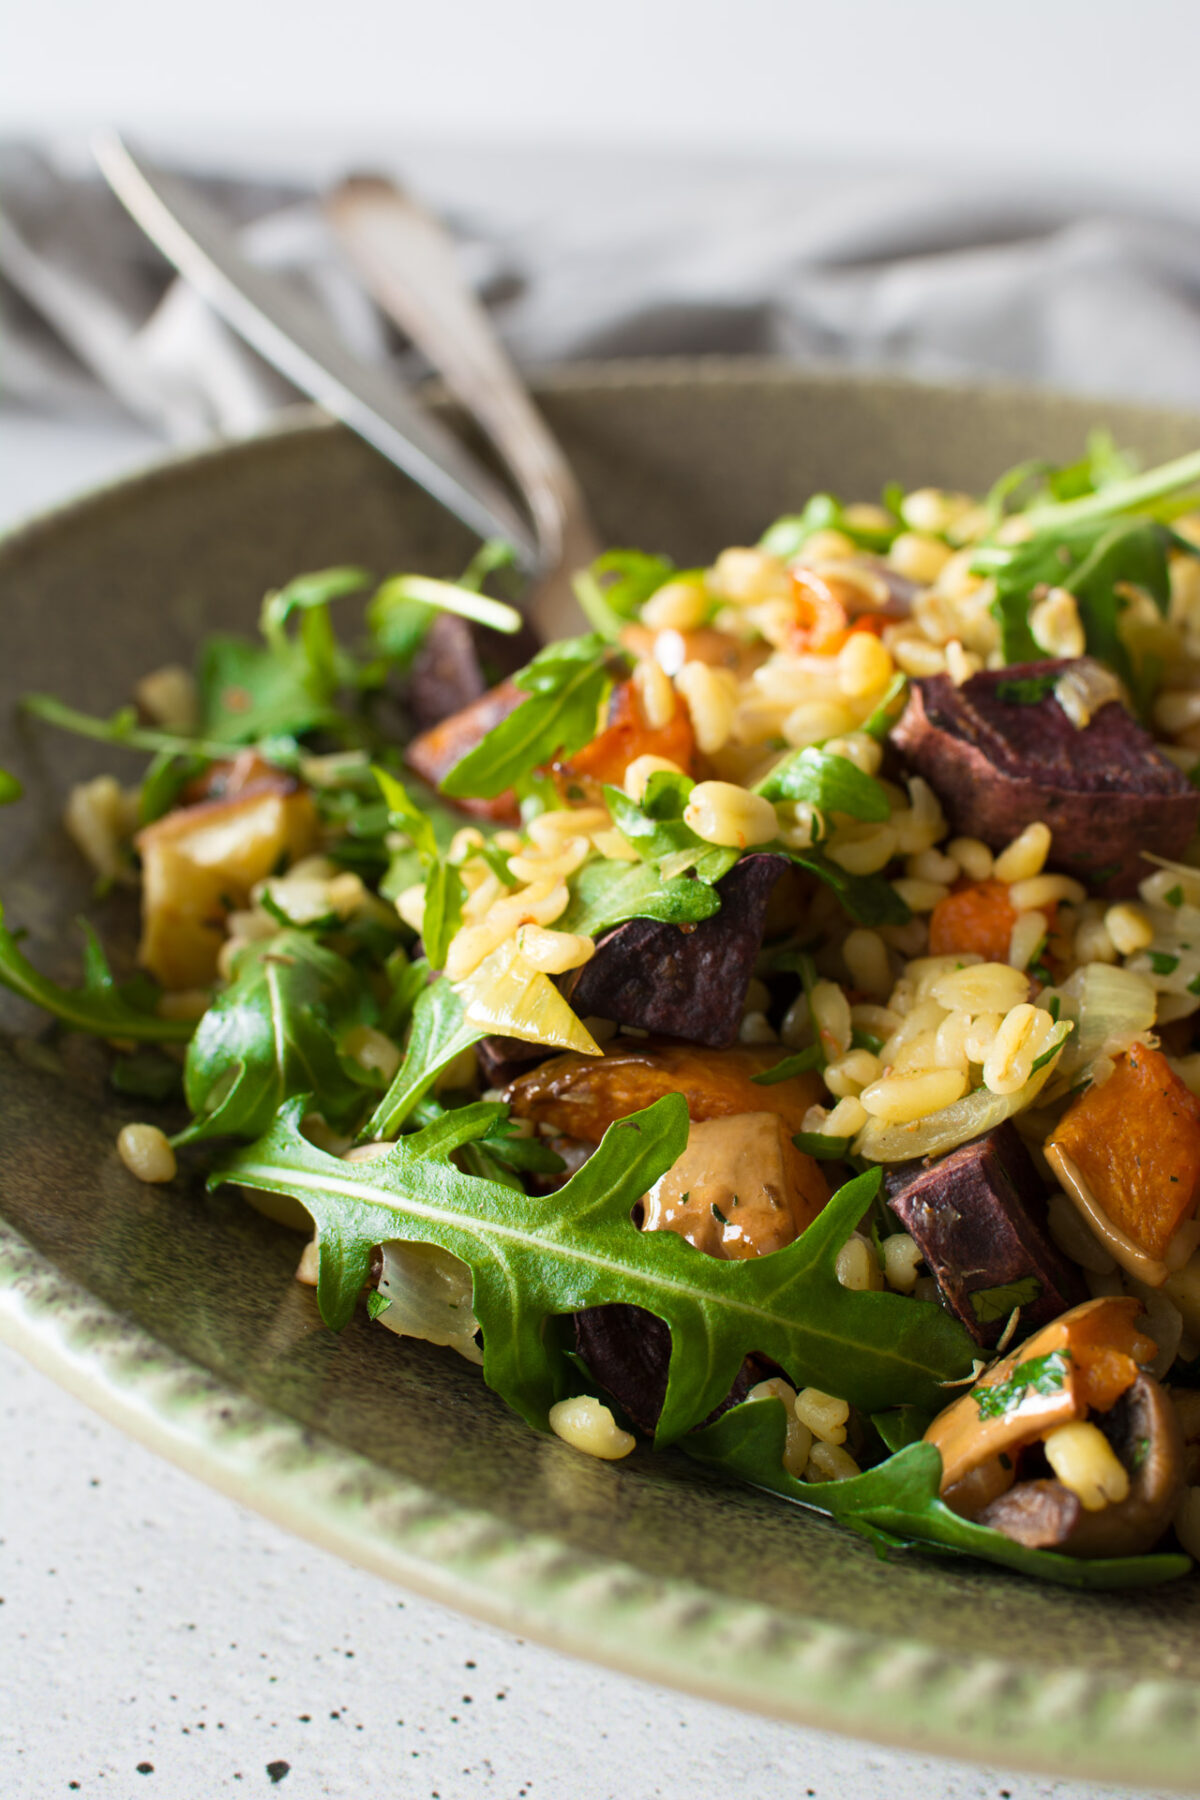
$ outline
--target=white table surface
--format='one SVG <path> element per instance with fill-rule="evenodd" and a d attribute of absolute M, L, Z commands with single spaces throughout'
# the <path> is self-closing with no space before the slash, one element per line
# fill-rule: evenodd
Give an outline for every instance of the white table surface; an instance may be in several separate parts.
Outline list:
<path fill-rule="evenodd" d="M 742 1715 L 586 1666 L 412 1598 L 297 1541 L 133 1444 L 10 1352 L 0 1349 L 0 1800 L 46 1800 L 75 1793 L 121 1800 L 198 1800 L 282 1790 L 287 1800 L 751 1800 L 1085 1800 L 1097 1785 L 1055 1782 L 894 1753 Z M 137 427 L 69 424 L 0 412 L 0 525 L 146 459 L 155 447 Z"/>

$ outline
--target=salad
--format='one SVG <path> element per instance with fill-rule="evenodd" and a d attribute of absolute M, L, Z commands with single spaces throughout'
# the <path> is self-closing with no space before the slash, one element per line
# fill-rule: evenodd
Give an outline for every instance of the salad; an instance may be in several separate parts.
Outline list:
<path fill-rule="evenodd" d="M 967 1555 L 1077 1587 L 1149 1584 L 1185 1574 L 1200 1535 L 1200 454 L 1143 474 L 1100 433 L 1076 465 L 1022 464 L 981 497 L 927 488 L 848 505 L 824 493 L 703 569 L 615 549 L 576 578 L 586 631 L 540 647 L 504 594 L 513 572 L 504 546 L 486 545 L 458 582 L 340 568 L 301 576 L 265 598 L 257 637 L 210 637 L 194 670 L 159 668 L 106 720 L 40 694 L 24 702 L 38 720 L 150 758 L 134 786 L 104 771 L 70 793 L 64 824 L 102 883 L 140 886 L 139 976 L 120 983 L 89 926 L 78 988 L 49 982 L 0 923 L 0 980 L 73 1030 L 109 1041 L 112 1083 L 145 1117 L 120 1131 L 120 1159 L 141 1181 L 171 1182 L 182 1163 L 306 1235 L 297 1273 L 333 1331 L 363 1309 L 379 1328 L 465 1356 L 529 1425 L 603 1459 L 668 1446 L 845 1523 L 887 1554 Z"/>

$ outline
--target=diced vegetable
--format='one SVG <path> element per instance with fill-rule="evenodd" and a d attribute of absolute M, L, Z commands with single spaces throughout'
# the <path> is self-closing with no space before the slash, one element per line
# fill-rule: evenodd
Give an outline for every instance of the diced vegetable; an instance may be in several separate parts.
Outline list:
<path fill-rule="evenodd" d="M 929 953 L 935 956 L 963 953 L 976 953 L 986 962 L 1007 962 L 1011 935 L 1017 916 L 1006 885 L 998 881 L 986 880 L 958 887 L 934 907 L 930 920 Z"/>
<path fill-rule="evenodd" d="M 953 1504 L 955 1487 L 976 1470 L 1066 1422 L 1085 1417 L 1090 1407 L 1106 1411 L 1137 1378 L 1139 1364 L 1151 1360 L 1157 1348 L 1135 1330 L 1141 1303 L 1135 1299 L 1102 1297 L 1088 1302 L 1059 1317 L 989 1369 L 976 1386 L 940 1413 L 924 1435 L 940 1450 L 943 1463 L 942 1494 Z"/>
<path fill-rule="evenodd" d="M 277 773 L 251 784 L 234 797 L 177 809 L 143 829 L 136 841 L 143 863 L 143 929 L 138 960 L 168 989 L 203 987 L 215 977 L 227 913 L 247 904 L 252 887 L 286 863 L 308 853 L 316 844 L 318 820 L 311 796 L 293 778 Z"/>
<path fill-rule="evenodd" d="M 695 749 L 695 740 L 686 706 L 678 698 L 672 718 L 664 726 L 652 727 L 646 722 L 639 705 L 633 681 L 619 683 L 611 695 L 608 723 L 591 742 L 572 755 L 566 773 L 603 784 L 622 785 L 628 765 L 644 754 L 662 757 L 689 772 Z"/>
<path fill-rule="evenodd" d="M 1113 1073 L 1102 1085 L 1089 1087 L 1067 1112 L 1054 1131 L 1049 1147 L 1063 1151 L 1079 1172 L 1103 1214 L 1150 1257 L 1162 1261 L 1179 1226 L 1193 1211 L 1200 1188 L 1200 1104 L 1174 1073 L 1162 1053 L 1137 1044 L 1118 1059 Z"/>
<path fill-rule="evenodd" d="M 805 1112 L 822 1097 L 823 1085 L 817 1073 L 802 1073 L 777 1083 L 761 1086 L 753 1078 L 779 1062 L 782 1051 L 766 1047 L 738 1046 L 720 1050 L 667 1041 L 618 1039 L 600 1059 L 570 1055 L 553 1058 L 515 1080 L 505 1094 L 516 1116 L 531 1118 L 573 1138 L 597 1143 L 610 1125 L 671 1092 L 683 1093 L 693 1123 L 740 1113 L 771 1111 L 779 1116 L 792 1136 L 802 1129 Z"/>

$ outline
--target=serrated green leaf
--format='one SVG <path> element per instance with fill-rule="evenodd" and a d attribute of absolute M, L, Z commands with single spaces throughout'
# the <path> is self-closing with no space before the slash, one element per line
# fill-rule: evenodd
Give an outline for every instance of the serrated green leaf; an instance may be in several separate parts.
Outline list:
<path fill-rule="evenodd" d="M 634 1203 L 682 1153 L 688 1136 L 687 1102 L 674 1093 L 611 1127 L 596 1152 L 547 1204 L 544 1199 L 464 1175 L 447 1161 L 451 1149 L 490 1130 L 486 1108 L 467 1107 L 397 1144 L 384 1159 L 348 1165 L 317 1151 L 298 1132 L 304 1101 L 290 1103 L 265 1139 L 229 1160 L 217 1178 L 298 1197 L 317 1222 L 319 1264 L 318 1300 L 327 1323 L 337 1328 L 349 1319 L 375 1244 L 395 1240 L 436 1243 L 465 1262 L 473 1274 L 473 1311 L 483 1331 L 485 1378 L 523 1417 L 544 1428 L 564 1370 L 546 1321 L 587 1306 L 622 1303 L 644 1306 L 670 1327 L 673 1349 L 657 1441 L 672 1442 L 724 1399 L 746 1354 L 755 1350 L 777 1363 L 796 1384 L 823 1386 L 871 1412 L 906 1402 L 937 1404 L 941 1382 L 969 1369 L 974 1345 L 959 1324 L 935 1306 L 887 1293 L 857 1293 L 836 1280 L 837 1254 L 870 1202 L 880 1177 L 874 1169 L 845 1185 L 801 1237 L 772 1255 L 731 1263 L 708 1257 L 671 1232 L 640 1232 L 630 1217 Z"/>
<path fill-rule="evenodd" d="M 858 768 L 848 757 L 812 745 L 792 753 L 776 765 L 754 790 L 772 803 L 804 802 L 824 813 L 838 812 L 868 822 L 885 822 L 890 816 L 890 804 L 882 784 Z"/>
<path fill-rule="evenodd" d="M 1025 1548 L 999 1532 L 961 1517 L 940 1500 L 941 1456 L 934 1445 L 916 1441 L 864 1474 L 833 1482 L 805 1482 L 785 1473 L 782 1462 L 787 1423 L 783 1407 L 775 1398 L 742 1403 L 682 1442 L 687 1453 L 813 1510 L 821 1511 L 864 1533 L 883 1551 L 915 1549 L 933 1553 L 975 1557 L 1058 1585 L 1097 1590 L 1155 1585 L 1185 1575 L 1193 1565 L 1185 1555 L 1167 1554 L 1091 1560 Z"/>
<path fill-rule="evenodd" d="M 153 1009 L 154 991 L 144 982 L 123 988 L 116 985 L 92 926 L 80 921 L 85 936 L 83 985 L 76 989 L 64 989 L 39 973 L 26 959 L 14 934 L 3 923 L 3 912 L 0 908 L 0 983 L 58 1019 L 69 1029 L 112 1039 L 128 1039 L 143 1042 L 185 1042 L 192 1034 L 194 1022 L 160 1017 Z M 144 994 L 149 1004 L 138 1004 Z"/>
<path fill-rule="evenodd" d="M 399 1130 L 419 1100 L 426 1094 L 440 1073 L 463 1051 L 488 1034 L 489 1027 L 467 1022 L 463 1005 L 447 978 L 440 977 L 422 989 L 413 1004 L 411 1028 L 403 1062 L 361 1134 L 366 1139 L 390 1138 Z"/>
<path fill-rule="evenodd" d="M 584 864 L 569 880 L 571 899 L 566 912 L 556 924 L 556 929 L 594 938 L 631 919 L 644 918 L 679 924 L 699 922 L 719 911 L 721 899 L 709 882 L 681 875 L 665 879 L 655 863 L 627 863 L 606 859 L 596 859 Z"/>
<path fill-rule="evenodd" d="M 600 714 L 612 685 L 613 646 L 602 635 L 595 634 L 550 645 L 512 679 L 527 697 L 476 746 L 453 766 L 440 783 L 442 793 L 452 798 L 479 797 L 492 798 L 523 781 L 533 770 L 559 756 L 569 756 L 593 739 L 600 725 Z"/>
<path fill-rule="evenodd" d="M 374 1021 L 378 1011 L 358 972 L 344 959 L 317 943 L 308 931 L 290 929 L 247 947 L 238 958 L 233 980 L 201 1018 L 190 1045 L 184 1071 L 185 1096 L 195 1118 L 184 1141 L 227 1135 L 252 1138 L 266 1131 L 282 1103 L 297 1093 L 311 1093 L 327 1123 L 343 1129 L 360 1118 L 366 1097 L 362 1084 L 345 1071 L 338 1044 L 354 1026 Z"/>

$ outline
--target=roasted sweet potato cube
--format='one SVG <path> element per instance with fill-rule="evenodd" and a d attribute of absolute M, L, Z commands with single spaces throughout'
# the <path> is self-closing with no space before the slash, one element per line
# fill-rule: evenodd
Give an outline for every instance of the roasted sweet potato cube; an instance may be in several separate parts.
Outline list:
<path fill-rule="evenodd" d="M 688 772 L 695 749 L 695 740 L 689 715 L 682 701 L 678 701 L 672 716 L 664 726 L 651 727 L 642 715 L 633 681 L 626 681 L 615 687 L 611 698 L 607 723 L 592 741 L 574 754 L 561 768 L 567 778 L 575 776 L 601 784 L 622 785 L 628 766 L 640 756 L 650 754 L 665 758 Z"/>
<path fill-rule="evenodd" d="M 1117 1060 L 1113 1074 L 1100 1085 L 1088 1088 L 1063 1116 L 1050 1141 L 1072 1160 L 1101 1210 L 1112 1224 L 1154 1259 L 1162 1260 L 1180 1224 L 1193 1212 L 1200 1189 L 1200 1105 L 1159 1052 L 1137 1044 Z"/>
<path fill-rule="evenodd" d="M 450 770 L 528 697 L 511 681 L 505 681 L 412 740 L 404 753 L 406 763 L 432 787 L 438 788 Z M 464 813 L 510 823 L 519 821 L 519 811 L 514 793 L 507 791 L 494 799 L 466 798 L 453 802 Z"/>
<path fill-rule="evenodd" d="M 235 796 L 177 809 L 145 828 L 135 840 L 143 862 L 143 927 L 138 959 L 166 989 L 179 989 L 206 985 L 215 976 L 227 913 L 247 905 L 252 887 L 280 866 L 309 852 L 315 845 L 319 823 L 310 794 L 291 777 L 278 773 L 251 784 Z"/>
<path fill-rule="evenodd" d="M 978 953 L 985 962 L 1007 963 L 1012 930 L 1018 916 L 1005 884 L 991 880 L 967 884 L 956 889 L 934 907 L 930 920 L 929 953 L 936 956 L 965 953 Z"/>

